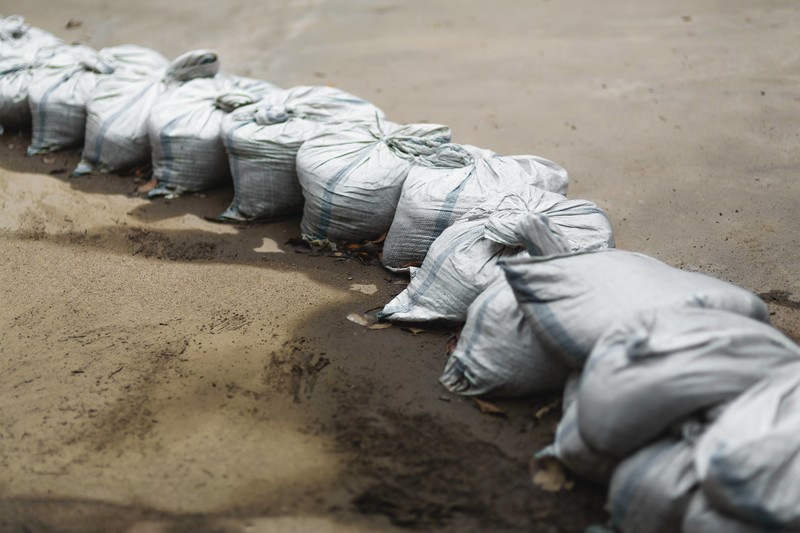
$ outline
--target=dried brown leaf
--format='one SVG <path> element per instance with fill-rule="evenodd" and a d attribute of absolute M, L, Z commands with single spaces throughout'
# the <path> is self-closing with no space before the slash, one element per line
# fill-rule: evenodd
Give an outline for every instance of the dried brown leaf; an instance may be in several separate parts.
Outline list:
<path fill-rule="evenodd" d="M 565 491 L 571 491 L 574 487 L 574 481 L 570 480 L 561 463 L 556 458 L 542 458 L 533 460 L 530 465 L 530 473 L 533 484 L 544 491 L 553 493 Z"/>
<path fill-rule="evenodd" d="M 421 328 L 411 327 L 403 327 L 402 330 L 410 332 L 412 335 L 416 336 L 423 333 L 427 333 L 427 330 Z"/>
<path fill-rule="evenodd" d="M 458 344 L 460 330 L 452 334 L 448 339 L 446 347 L 446 354 L 448 357 L 452 355 Z"/>
<path fill-rule="evenodd" d="M 508 412 L 496 405 L 484 400 L 481 400 L 477 398 L 472 398 L 482 413 L 491 415 L 496 416 L 500 416 L 504 417 L 508 415 Z"/>
<path fill-rule="evenodd" d="M 350 321 L 369 329 L 376 330 L 384 329 L 392 327 L 392 324 L 387 322 L 379 322 L 367 316 L 357 313 L 350 313 L 346 318 Z"/>
<path fill-rule="evenodd" d="M 537 409 L 534 415 L 535 418 L 540 421 L 555 409 L 561 404 L 561 399 L 557 397 L 548 403 L 544 405 Z"/>
<path fill-rule="evenodd" d="M 146 193 L 154 189 L 157 185 L 157 179 L 152 179 L 146 182 L 138 187 L 137 186 L 136 192 L 140 194 Z"/>

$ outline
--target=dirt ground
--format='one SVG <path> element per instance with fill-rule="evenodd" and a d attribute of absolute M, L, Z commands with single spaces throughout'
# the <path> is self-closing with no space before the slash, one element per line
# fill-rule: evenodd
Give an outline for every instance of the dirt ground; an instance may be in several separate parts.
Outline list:
<path fill-rule="evenodd" d="M 481 414 L 473 401 L 447 394 L 438 383 L 451 331 L 369 330 L 345 320 L 346 314 L 377 308 L 403 289 L 395 276 L 361 261 L 298 253 L 286 241 L 299 235 L 299 219 L 248 226 L 217 225 L 203 219 L 223 212 L 233 194 L 229 188 L 167 201 L 136 198 L 133 177 L 93 175 L 74 179 L 67 176 L 79 159 L 78 151 L 26 158 L 27 136 L 7 133 L 0 143 L 0 531 L 45 531 L 389 531 L 403 527 L 437 531 L 579 531 L 605 521 L 603 489 L 579 481 L 573 490 L 551 495 L 532 486 L 527 468 L 532 452 L 550 442 L 559 409 L 535 416 L 551 397 L 503 403 L 507 416 Z M 570 197 L 593 199 L 611 215 L 619 247 L 645 252 L 678 267 L 710 273 L 757 292 L 769 303 L 775 326 L 800 339 L 799 179 L 800 56 L 795 33 L 800 7 L 792 0 L 560 1 L 530 0 L 404 2 L 351 0 L 273 2 L 36 0 L 3 0 L 2 15 L 18 14 L 63 38 L 97 46 L 133 43 L 152 47 L 171 57 L 194 48 L 215 49 L 228 72 L 263 78 L 281 86 L 327 83 L 371 100 L 396 122 L 428 121 L 451 125 L 455 140 L 510 154 L 534 153 L 559 162 L 571 173 Z"/>

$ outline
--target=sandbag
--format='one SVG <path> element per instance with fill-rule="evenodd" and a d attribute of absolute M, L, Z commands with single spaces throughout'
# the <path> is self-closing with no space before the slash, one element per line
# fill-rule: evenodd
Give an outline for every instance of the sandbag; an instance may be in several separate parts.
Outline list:
<path fill-rule="evenodd" d="M 497 192 L 514 193 L 532 185 L 542 188 L 555 188 L 559 192 L 566 189 L 567 177 L 564 171 L 561 181 L 555 179 L 553 168 L 558 166 L 549 162 L 550 167 L 529 158 L 530 165 L 522 165 L 513 157 L 502 157 L 486 151 L 472 150 L 456 144 L 441 145 L 431 156 L 420 159 L 421 164 L 411 169 L 403 185 L 395 216 L 384 243 L 382 260 L 385 267 L 391 270 L 406 268 L 415 263 L 421 263 L 433 241 L 449 226 L 473 208 L 477 207 L 488 197 Z"/>
<path fill-rule="evenodd" d="M 81 145 L 84 139 L 86 120 L 86 103 L 101 77 L 117 74 L 142 75 L 162 65 L 163 59 L 157 52 L 134 45 L 111 47 L 96 51 L 86 46 L 59 47 L 56 52 L 42 67 L 35 70 L 29 88 L 29 101 L 33 122 L 32 140 L 27 152 L 29 156 Z"/>
<path fill-rule="evenodd" d="M 614 472 L 609 488 L 608 507 L 613 527 L 623 533 L 672 533 L 680 531 L 689 503 L 698 484 L 698 480 L 693 463 L 693 443 L 681 439 L 667 438 L 647 447 L 621 462 Z"/>
<path fill-rule="evenodd" d="M 608 482 L 617 466 L 618 461 L 597 451 L 587 444 L 580 432 L 578 424 L 579 407 L 577 401 L 564 401 L 563 405 L 564 413 L 557 427 L 554 443 L 536 453 L 536 459 L 552 457 L 557 459 L 562 463 L 574 474 L 582 478 L 598 483 L 604 483 Z"/>
<path fill-rule="evenodd" d="M 702 489 L 711 506 L 718 511 L 757 526 L 762 530 L 784 529 L 800 531 L 800 392 L 800 364 L 792 364 L 779 369 L 734 400 L 698 441 L 695 462 Z"/>
<path fill-rule="evenodd" d="M 360 242 L 377 239 L 388 231 L 392 222 L 403 184 L 411 168 L 418 163 L 419 158 L 430 155 L 436 147 L 450 141 L 450 128 L 434 124 L 419 124 L 401 125 L 379 119 L 322 134 L 304 143 L 297 155 L 297 172 L 305 200 L 301 228 L 303 236 L 309 241 Z"/>
<path fill-rule="evenodd" d="M 483 290 L 503 272 L 497 262 L 519 254 L 519 247 L 525 245 L 531 254 L 539 254 L 549 245 L 543 240 L 566 239 L 568 251 L 590 250 L 614 247 L 613 235 L 608 217 L 594 204 L 583 200 L 567 200 L 564 196 L 529 186 L 514 194 L 496 193 L 445 230 L 432 244 L 421 266 L 406 289 L 385 306 L 378 316 L 395 321 L 423 321 L 438 320 L 464 322 L 468 307 Z"/>
<path fill-rule="evenodd" d="M 487 394 L 510 397 L 531 395 L 561 389 L 569 372 L 568 367 L 559 359 L 550 355 L 538 342 L 514 297 L 513 291 L 504 276 L 499 276 L 469 307 L 465 326 L 462 330 L 456 347 L 447 362 L 439 381 L 451 392 L 463 395 L 478 395 Z"/>
<path fill-rule="evenodd" d="M 4 57 L 8 54 L 21 50 L 34 52 L 38 49 L 45 47 L 61 46 L 62 41 L 50 33 L 41 29 L 26 24 L 23 17 L 17 15 L 13 15 L 8 17 L 0 17 L 0 57 Z"/>
<path fill-rule="evenodd" d="M 97 84 L 86 106 L 87 118 L 85 133 L 85 144 L 81 160 L 72 175 L 82 175 L 90 172 L 96 168 L 104 173 L 123 170 L 150 162 L 150 146 L 147 127 L 147 121 L 153 105 L 170 90 L 191 79 L 202 77 L 213 77 L 219 71 L 219 61 L 214 51 L 198 50 L 184 54 L 168 64 L 165 58 L 160 58 L 160 67 L 146 73 L 132 73 L 103 77 Z"/>
<path fill-rule="evenodd" d="M 30 128 L 32 119 L 28 99 L 28 94 L 34 71 L 54 55 L 56 49 L 62 42 L 47 32 L 26 25 L 21 16 L 11 16 L 0 19 L 0 134 L 6 129 L 21 130 Z"/>
<path fill-rule="evenodd" d="M 55 51 L 51 48 L 31 49 L 13 49 L 6 53 L 0 54 L 0 134 L 5 129 L 21 130 L 30 128 L 32 119 L 28 99 L 29 87 L 35 70 L 43 66 Z"/>
<path fill-rule="evenodd" d="M 153 105 L 147 123 L 148 136 L 152 153 L 153 177 L 158 185 L 148 193 L 149 197 L 178 195 L 184 192 L 198 191 L 230 183 L 231 177 L 227 156 L 220 131 L 223 119 L 235 109 L 258 102 L 264 95 L 277 90 L 274 86 L 264 81 L 220 74 L 213 77 L 203 77 L 189 80 L 165 94 Z"/>
<path fill-rule="evenodd" d="M 334 127 L 342 128 L 344 123 L 374 120 L 384 113 L 368 102 L 338 89 L 324 86 L 300 86 L 271 93 L 255 104 L 244 107 L 227 117 L 222 124 L 222 134 L 233 178 L 234 198 L 228 209 L 217 219 L 236 221 L 271 219 L 299 211 L 303 204 L 303 197 L 296 170 L 297 151 L 305 141 Z"/>
<path fill-rule="evenodd" d="M 697 489 L 688 505 L 680 531 L 684 533 L 763 533 L 767 531 L 771 533 L 789 533 L 789 530 L 778 528 L 766 528 L 753 525 L 736 519 L 712 508 L 702 490 Z"/>
<path fill-rule="evenodd" d="M 767 322 L 769 314 L 765 304 L 749 291 L 706 275 L 678 270 L 643 254 L 618 250 L 604 250 L 549 257 L 514 258 L 501 263 L 522 309 L 542 344 L 574 368 L 581 368 L 600 337 L 614 324 L 634 320 L 644 310 L 692 303 L 708 308 L 725 310 Z"/>
<path fill-rule="evenodd" d="M 649 310 L 614 326 L 599 340 L 585 367 L 579 399 L 582 406 L 580 424 L 583 435 L 593 447 L 612 456 L 625 457 L 649 441 L 655 439 L 671 425 L 698 411 L 724 403 L 736 397 L 761 379 L 792 362 L 800 362 L 800 348 L 775 329 L 763 323 L 730 312 L 682 307 Z"/>

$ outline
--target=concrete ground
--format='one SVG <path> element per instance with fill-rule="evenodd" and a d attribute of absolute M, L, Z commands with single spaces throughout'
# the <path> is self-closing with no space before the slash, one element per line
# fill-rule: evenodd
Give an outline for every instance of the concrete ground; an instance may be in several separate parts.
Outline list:
<path fill-rule="evenodd" d="M 26 158 L 27 137 L 6 133 L 0 145 L 0 531 L 388 531 L 403 527 L 447 531 L 578 531 L 605 520 L 603 489 L 579 482 L 573 491 L 551 494 L 532 487 L 526 466 L 532 452 L 550 441 L 559 412 L 534 416 L 549 397 L 506 403 L 507 417 L 482 415 L 473 402 L 446 394 L 437 381 L 446 357 L 447 329 L 415 334 L 396 327 L 373 332 L 345 320 L 347 313 L 379 307 L 403 288 L 380 267 L 296 253 L 285 241 L 299 234 L 298 220 L 245 227 L 215 225 L 202 217 L 219 214 L 231 199 L 230 189 L 156 202 L 132 196 L 133 179 L 113 176 L 66 177 L 80 156 L 77 152 Z M 709 273 L 752 290 L 769 302 L 775 326 L 800 339 L 800 179 L 800 95 L 800 52 L 795 35 L 800 5 L 790 0 L 610 0 L 606 2 L 531 0 L 397 2 L 344 0 L 275 2 L 231 1 L 4 0 L 2 15 L 20 14 L 35 26 L 96 47 L 130 43 L 153 47 L 170 57 L 198 47 L 217 50 L 227 72 L 267 79 L 280 86 L 331 84 L 374 102 L 395 122 L 429 121 L 451 126 L 454 139 L 507 154 L 537 154 L 562 164 L 571 174 L 570 197 L 595 200 L 611 216 L 619 247 L 644 252 L 678 267 Z"/>

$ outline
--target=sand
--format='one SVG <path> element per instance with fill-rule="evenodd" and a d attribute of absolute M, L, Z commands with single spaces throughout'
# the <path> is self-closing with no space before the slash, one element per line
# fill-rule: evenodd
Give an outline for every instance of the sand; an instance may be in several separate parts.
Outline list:
<path fill-rule="evenodd" d="M 229 188 L 167 201 L 139 199 L 131 176 L 66 177 L 80 157 L 77 151 L 27 158 L 25 135 L 0 136 L 0 531 L 388 531 L 401 527 L 435 530 L 582 531 L 588 524 L 605 522 L 603 489 L 579 482 L 572 491 L 550 494 L 531 486 L 527 467 L 532 451 L 550 442 L 558 408 L 538 419 L 535 414 L 551 397 L 503 403 L 507 417 L 483 415 L 472 401 L 447 394 L 438 383 L 450 331 L 442 329 L 415 334 L 397 327 L 374 332 L 347 321 L 346 314 L 380 307 L 404 287 L 379 267 L 296 252 L 286 241 L 299 235 L 299 220 L 240 227 L 214 224 L 203 218 L 221 213 L 233 195 Z M 678 267 L 709 273 L 764 295 L 776 326 L 800 338 L 799 150 L 797 3 L 789 1 L 622 1 L 371 2 L 347 0 L 276 2 L 66 1 L 5 0 L 2 15 L 21 14 L 33 25 L 96 47 L 132 43 L 153 47 L 171 58 L 195 47 L 218 50 L 225 71 L 267 79 L 277 85 L 330 84 L 371 100 L 396 122 L 427 121 L 451 125 L 455 140 L 506 153 L 533 153 L 561 163 L 571 173 L 570 197 L 592 199 L 609 212 L 621 248 L 645 252 Z M 70 18 L 82 24 L 66 30 Z"/>

